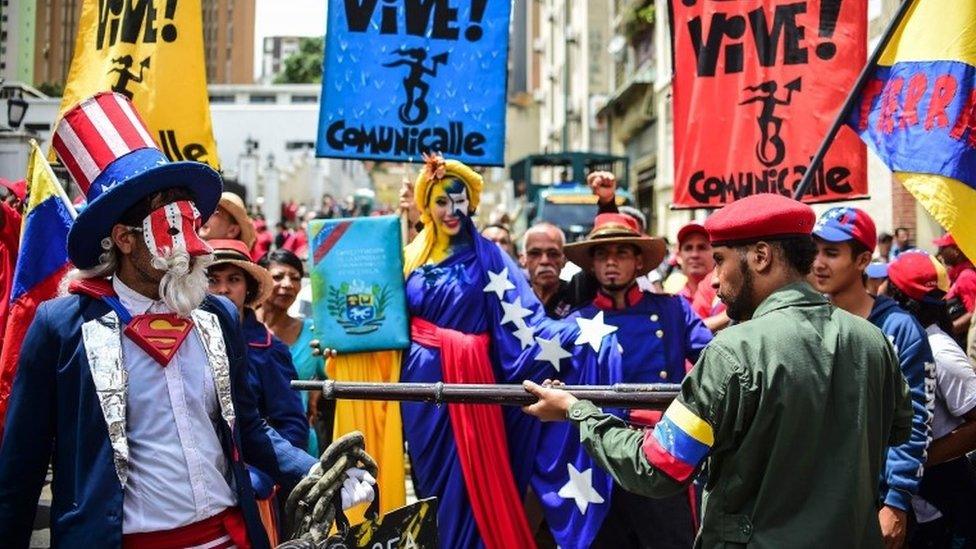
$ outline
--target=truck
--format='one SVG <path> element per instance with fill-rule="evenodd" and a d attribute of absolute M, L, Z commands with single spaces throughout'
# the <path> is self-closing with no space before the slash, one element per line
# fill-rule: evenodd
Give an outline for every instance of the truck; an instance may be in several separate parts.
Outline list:
<path fill-rule="evenodd" d="M 523 204 L 513 222 L 514 233 L 519 234 L 534 224 L 544 221 L 554 224 L 563 230 L 568 242 L 580 240 L 589 233 L 598 210 L 597 199 L 586 183 L 586 176 L 593 171 L 609 171 L 617 177 L 617 206 L 633 205 L 633 196 L 628 190 L 629 158 L 592 152 L 562 152 L 564 153 L 530 155 L 513 163 L 509 170 L 514 189 L 515 198 Z"/>

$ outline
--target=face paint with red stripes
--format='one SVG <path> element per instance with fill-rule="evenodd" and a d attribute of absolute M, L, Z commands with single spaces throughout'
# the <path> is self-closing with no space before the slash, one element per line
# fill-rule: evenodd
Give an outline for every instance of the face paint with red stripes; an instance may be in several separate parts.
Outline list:
<path fill-rule="evenodd" d="M 143 236 L 147 246 L 154 256 L 164 259 L 170 257 L 173 252 L 184 250 L 191 256 L 200 256 L 212 253 L 212 248 L 198 236 L 197 231 L 202 223 L 201 215 L 192 202 L 183 200 L 168 204 L 152 212 L 143 221 Z"/>

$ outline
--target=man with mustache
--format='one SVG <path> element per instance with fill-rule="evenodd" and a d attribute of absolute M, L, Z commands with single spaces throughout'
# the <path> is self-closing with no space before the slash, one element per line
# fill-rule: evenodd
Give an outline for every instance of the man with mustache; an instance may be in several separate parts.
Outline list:
<path fill-rule="evenodd" d="M 642 291 L 636 281 L 658 265 L 664 257 L 665 247 L 663 240 L 642 234 L 634 218 L 620 213 L 604 213 L 596 217 L 593 229 L 586 240 L 565 246 L 566 256 L 595 278 L 598 284 L 596 298 L 577 312 L 583 319 L 602 315 L 606 323 L 614 328 L 622 355 L 621 371 L 610 382 L 639 383 L 678 383 L 685 376 L 687 360 L 695 361 L 712 336 L 686 300 L 680 297 Z M 594 547 L 617 547 L 628 546 L 673 548 L 690 547 L 696 530 L 695 505 L 696 498 L 692 489 L 662 501 L 649 499 L 615 487 L 610 500 L 611 509 L 594 542 Z M 652 426 L 661 415 L 644 411 L 634 411 L 623 417 L 633 423 Z"/>
<path fill-rule="evenodd" d="M 260 418 L 254 396 L 247 387 L 245 346 L 236 310 L 227 298 L 208 296 L 206 270 L 213 252 L 195 232 L 217 206 L 222 186 L 219 175 L 203 163 L 166 161 L 127 98 L 105 91 L 68 110 L 55 131 L 52 144 L 61 161 L 88 197 L 88 205 L 75 221 L 67 238 L 68 255 L 78 270 L 70 295 L 41 304 L 23 342 L 0 451 L 0 539 L 13 548 L 28 546 L 38 497 L 49 462 L 53 464 L 52 544 L 67 547 L 268 547 L 244 464 L 245 459 L 270 474 L 283 486 L 308 485 L 322 477 L 318 461 L 285 441 Z"/>
<path fill-rule="evenodd" d="M 569 420 L 578 427 L 586 451 L 626 489 L 655 498 L 676 494 L 689 484 L 707 460 L 709 476 L 703 499 L 702 524 L 696 547 L 745 546 L 768 547 L 884 547 L 877 515 L 879 481 L 888 446 L 906 441 L 911 430 L 912 404 L 894 352 L 886 337 L 869 322 L 833 306 L 805 281 L 817 252 L 811 234 L 816 217 L 810 207 L 785 197 L 763 193 L 738 200 L 712 215 L 705 224 L 714 251 L 717 291 L 735 325 L 718 332 L 682 384 L 680 393 L 653 430 L 638 431 L 567 392 L 526 382 L 526 388 L 541 399 L 524 411 L 547 421 Z"/>
<path fill-rule="evenodd" d="M 519 263 L 527 272 L 532 289 L 544 306 L 548 317 L 556 319 L 565 318 L 574 307 L 575 302 L 571 285 L 560 278 L 560 273 L 567 261 L 564 253 L 565 235 L 559 227 L 550 223 L 544 222 L 532 226 L 523 235 L 522 250 L 519 256 Z"/>
<path fill-rule="evenodd" d="M 566 244 L 565 233 L 556 225 L 546 222 L 540 222 L 529 228 L 523 235 L 519 263 L 526 271 L 535 294 L 544 305 L 548 317 L 556 319 L 565 318 L 574 310 L 592 301 L 596 293 L 597 285 L 590 272 L 577 272 L 570 281 L 560 280 L 560 274 L 566 263 L 564 248 Z M 616 178 L 612 173 L 605 171 L 593 171 L 587 177 L 587 184 L 597 199 L 598 214 L 618 213 L 616 201 Z M 640 225 L 645 221 L 638 210 L 630 208 L 630 213 L 620 208 L 619 213 L 625 213 Z"/>

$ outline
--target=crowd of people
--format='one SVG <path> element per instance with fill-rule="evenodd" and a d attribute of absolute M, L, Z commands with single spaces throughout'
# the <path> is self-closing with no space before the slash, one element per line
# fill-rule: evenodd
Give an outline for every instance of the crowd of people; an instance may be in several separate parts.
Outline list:
<path fill-rule="evenodd" d="M 937 239 L 935 256 L 911 247 L 907 230 L 879 236 L 871 216 L 854 207 L 833 207 L 818 218 L 807 205 L 771 193 L 744 198 L 679 229 L 674 244 L 649 234 L 640 211 L 617 206 L 615 175 L 596 171 L 587 178 L 599 206 L 592 230 L 583 240 L 569 244 L 559 227 L 543 222 L 516 236 L 503 224 L 475 225 L 483 184 L 480 175 L 460 162 L 430 155 L 416 181 L 401 189 L 401 205 L 411 228 L 403 264 L 412 343 L 404 352 L 343 356 L 317 346 L 314 321 L 294 313 L 306 273 L 307 235 L 276 238 L 205 165 L 165 161 L 157 148 L 143 144 L 121 152 L 101 147 L 105 124 L 56 151 L 89 198 L 68 236 L 68 254 L 76 267 L 66 296 L 42 303 L 23 343 L 20 360 L 0 443 L 0 540 L 26 547 L 47 465 L 54 467 L 52 530 L 56 545 L 132 547 L 269 547 L 287 540 L 285 499 L 295 484 L 326 482 L 320 456 L 334 436 L 360 428 L 385 480 L 403 485 L 403 456 L 408 454 L 415 495 L 438 498 L 438 539 L 443 547 L 686 547 L 734 545 L 772 547 L 975 547 L 976 355 L 973 342 L 976 270 L 950 234 Z M 520 383 L 539 400 L 526 408 L 409 403 L 355 413 L 288 385 L 293 379 L 363 380 L 382 368 L 384 382 Z M 664 411 L 604 408 L 576 398 L 561 385 L 611 385 L 619 383 L 680 384 L 679 395 Z M 348 510 L 373 498 L 375 478 L 355 468 L 342 483 L 342 506 Z M 67 112 L 62 125 L 102 108 L 104 93 Z M 4 235 L 25 196 L 12 185 L 2 224 Z M 113 125 L 134 124 L 135 112 L 111 115 L 123 101 L 108 95 L 114 106 L 104 114 Z M 335 490 L 308 489 L 308 510 Z M 326 196 L 321 217 L 348 215 Z M 97 172 L 86 171 L 71 155 L 90 156 Z M 137 131 L 128 127 L 113 142 L 126 144 Z"/>
<path fill-rule="evenodd" d="M 950 547 L 976 544 L 971 518 L 976 507 L 976 482 L 971 461 L 976 444 L 976 382 L 972 313 L 976 296 L 976 270 L 949 233 L 932 242 L 937 254 L 931 255 L 912 246 L 907 228 L 896 228 L 895 235 L 877 234 L 874 221 L 861 209 L 845 207 L 827 210 L 811 229 L 815 246 L 805 281 L 834 306 L 872 322 L 892 341 L 901 372 L 910 387 L 913 409 L 911 432 L 907 442 L 889 448 L 883 478 L 879 521 L 886 540 L 915 547 Z M 647 266 L 635 267 L 634 258 L 659 258 L 646 250 L 626 252 L 609 269 L 600 261 L 618 252 L 613 245 L 588 256 L 579 252 L 579 245 L 566 245 L 562 231 L 549 224 L 539 224 L 525 233 L 518 256 L 535 293 L 552 317 L 561 318 L 569 311 L 591 311 L 601 307 L 620 312 L 608 314 L 606 321 L 618 326 L 617 338 L 628 351 L 632 346 L 644 351 L 656 326 L 645 326 L 648 315 L 640 303 L 657 294 L 681 296 L 694 313 L 675 326 L 665 326 L 664 334 L 680 334 L 682 326 L 708 328 L 697 347 L 672 343 L 664 345 L 680 361 L 679 349 L 696 349 L 688 355 L 688 368 L 713 335 L 731 324 L 726 302 L 716 294 L 714 249 L 705 226 L 693 221 L 679 230 L 672 260 L 679 267 L 660 283 L 644 282 Z M 613 513 L 617 517 L 635 517 L 641 526 L 631 529 L 617 527 L 618 532 L 639 532 L 623 546 L 668 546 L 661 536 L 669 528 L 656 525 L 651 505 L 630 505 L 646 511 L 646 517 L 632 511 Z M 653 347 L 644 354 L 624 352 L 629 381 L 649 381 L 638 373 L 668 355 Z M 596 277 L 597 293 L 580 295 L 580 275 L 568 281 L 558 276 L 569 259 Z M 601 213 L 588 240 L 605 238 L 598 229 L 607 222 L 638 225 L 639 218 L 611 220 Z M 681 380 L 686 372 L 661 370 L 655 381 Z M 611 179 L 608 174 L 591 174 L 590 185 L 599 195 L 601 179 Z M 621 285 L 606 276 L 625 272 Z M 629 288 L 631 296 L 613 292 L 618 286 Z M 793 351 L 791 360 L 800 360 L 803 353 Z M 630 415 L 629 425 L 641 424 Z"/>

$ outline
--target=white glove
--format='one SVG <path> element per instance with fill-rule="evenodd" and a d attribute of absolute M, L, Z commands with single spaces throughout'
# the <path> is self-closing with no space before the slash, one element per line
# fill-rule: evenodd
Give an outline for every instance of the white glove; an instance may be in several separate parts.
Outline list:
<path fill-rule="evenodd" d="M 341 498 L 342 508 L 344 511 L 360 504 L 373 501 L 375 497 L 375 492 L 373 487 L 376 483 L 375 478 L 368 472 L 359 468 L 350 468 L 345 472 L 346 478 L 343 482 L 341 490 Z"/>

